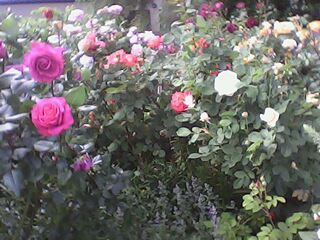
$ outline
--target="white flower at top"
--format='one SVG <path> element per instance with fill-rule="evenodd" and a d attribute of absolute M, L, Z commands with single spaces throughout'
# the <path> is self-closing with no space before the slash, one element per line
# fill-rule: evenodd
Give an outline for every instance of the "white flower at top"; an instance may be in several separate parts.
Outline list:
<path fill-rule="evenodd" d="M 320 238 L 320 229 L 317 230 L 317 236 L 319 240 Z"/>
<path fill-rule="evenodd" d="M 237 77 L 237 75 L 236 73 L 229 70 L 225 70 L 227 71 L 222 71 L 215 79 L 214 87 L 220 96 L 226 95 L 227 96 L 231 96 L 240 88 L 240 81 Z"/>
<path fill-rule="evenodd" d="M 297 46 L 297 42 L 293 39 L 285 39 L 282 44 L 282 47 L 289 50 L 294 50 Z"/>
<path fill-rule="evenodd" d="M 280 115 L 277 111 L 272 108 L 268 108 L 270 107 L 266 108 L 264 114 L 260 114 L 260 119 L 265 122 L 266 122 L 269 127 L 275 127 Z"/>
<path fill-rule="evenodd" d="M 78 22 L 82 20 L 84 16 L 84 11 L 80 9 L 74 9 L 74 11 L 73 9 L 68 17 L 68 21 L 73 22 Z"/>

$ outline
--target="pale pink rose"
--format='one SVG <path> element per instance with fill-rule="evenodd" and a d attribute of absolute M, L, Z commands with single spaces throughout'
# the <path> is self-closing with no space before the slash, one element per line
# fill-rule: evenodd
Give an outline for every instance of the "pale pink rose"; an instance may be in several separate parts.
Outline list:
<path fill-rule="evenodd" d="M 119 5 L 112 5 L 108 7 L 108 13 L 114 15 L 120 15 L 123 10 L 123 7 Z"/>
<path fill-rule="evenodd" d="M 25 55 L 24 60 L 24 65 L 29 68 L 30 74 L 34 80 L 43 83 L 50 83 L 55 80 L 59 78 L 64 72 L 64 63 L 63 48 L 55 48 L 48 44 L 39 42 L 34 42 L 31 46 L 31 50 Z"/>
<path fill-rule="evenodd" d="M 74 11 L 73 9 L 68 17 L 68 21 L 73 22 L 78 22 L 82 21 L 82 20 L 84 17 L 84 11 L 80 9 L 74 9 Z"/>
<path fill-rule="evenodd" d="M 89 52 L 95 51 L 99 48 L 97 47 L 105 48 L 106 46 L 105 42 L 99 41 L 94 33 L 89 33 L 86 37 L 79 42 L 78 45 L 79 50 L 80 50 L 86 53 Z"/>
<path fill-rule="evenodd" d="M 31 118 L 33 123 L 40 135 L 45 137 L 58 136 L 65 132 L 67 130 L 73 125 L 74 121 L 71 110 L 65 99 L 60 97 L 49 98 L 43 99 L 33 106 L 31 113 Z"/>
<path fill-rule="evenodd" d="M 131 53 L 132 54 L 136 56 L 139 57 L 143 55 L 143 47 L 139 44 L 134 44 L 133 46 L 132 44 Z"/>

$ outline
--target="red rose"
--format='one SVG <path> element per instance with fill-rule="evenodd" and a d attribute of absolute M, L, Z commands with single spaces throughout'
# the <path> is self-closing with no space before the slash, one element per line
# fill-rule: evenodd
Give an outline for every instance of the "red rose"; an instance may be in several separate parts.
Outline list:
<path fill-rule="evenodd" d="M 48 20 L 52 20 L 54 15 L 53 10 L 49 8 L 47 8 L 43 10 L 42 13 L 44 17 Z"/>
<path fill-rule="evenodd" d="M 245 25 L 249 28 L 252 28 L 258 25 L 258 23 L 256 19 L 253 17 L 249 17 L 251 18 L 248 18 Z"/>

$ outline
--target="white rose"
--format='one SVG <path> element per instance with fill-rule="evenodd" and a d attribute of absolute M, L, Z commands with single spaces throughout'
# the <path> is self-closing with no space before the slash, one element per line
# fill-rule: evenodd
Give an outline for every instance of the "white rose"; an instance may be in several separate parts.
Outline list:
<path fill-rule="evenodd" d="M 320 228 L 317 232 L 318 239 L 320 239 Z"/>
<path fill-rule="evenodd" d="M 201 112 L 200 119 L 201 122 L 205 122 L 209 123 L 210 122 L 210 118 L 207 112 L 203 112 L 202 114 Z"/>
<path fill-rule="evenodd" d="M 76 9 L 72 10 L 68 18 L 68 21 L 73 22 L 78 22 L 82 20 L 84 16 L 84 11 L 80 9 Z"/>
<path fill-rule="evenodd" d="M 94 61 L 93 57 L 88 57 L 90 56 L 83 55 L 80 59 L 79 61 L 84 68 L 86 68 L 91 69 L 93 66 Z"/>
<path fill-rule="evenodd" d="M 227 96 L 232 96 L 240 87 L 240 81 L 237 77 L 237 74 L 229 70 L 225 70 L 227 71 L 222 71 L 215 79 L 214 87 L 220 96 L 226 95 Z"/>
<path fill-rule="evenodd" d="M 270 107 L 266 108 L 264 114 L 260 114 L 260 119 L 268 124 L 268 126 L 273 127 L 275 127 L 277 122 L 279 118 L 279 116 L 280 114 L 272 108 L 268 108 Z"/>
<path fill-rule="evenodd" d="M 282 47 L 289 50 L 294 50 L 297 46 L 297 42 L 293 39 L 285 39 L 282 44 Z"/>
<path fill-rule="evenodd" d="M 193 96 L 191 95 L 187 95 L 189 96 L 186 96 L 184 100 L 184 104 L 188 106 L 188 108 L 193 108 L 195 106 L 195 102 Z"/>
<path fill-rule="evenodd" d="M 82 30 L 83 29 L 79 26 L 75 26 L 71 24 L 65 24 L 63 27 L 63 29 L 66 33 L 67 36 L 69 36 L 77 34 L 81 32 Z"/>
<path fill-rule="evenodd" d="M 292 22 L 286 21 L 280 22 L 276 21 L 274 24 L 274 26 L 273 31 L 276 36 L 281 35 L 285 35 L 289 34 L 294 31 L 296 30 L 296 28 Z"/>

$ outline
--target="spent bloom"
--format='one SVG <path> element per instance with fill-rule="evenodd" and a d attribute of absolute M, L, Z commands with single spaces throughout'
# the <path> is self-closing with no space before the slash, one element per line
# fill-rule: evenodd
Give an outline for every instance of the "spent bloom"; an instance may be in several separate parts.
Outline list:
<path fill-rule="evenodd" d="M 275 127 L 280 115 L 277 111 L 272 108 L 268 108 L 270 107 L 266 108 L 264 114 L 260 114 L 260 119 L 265 122 L 266 122 L 269 127 Z"/>

